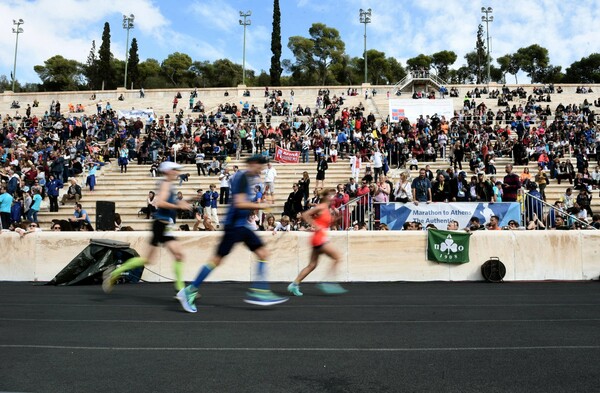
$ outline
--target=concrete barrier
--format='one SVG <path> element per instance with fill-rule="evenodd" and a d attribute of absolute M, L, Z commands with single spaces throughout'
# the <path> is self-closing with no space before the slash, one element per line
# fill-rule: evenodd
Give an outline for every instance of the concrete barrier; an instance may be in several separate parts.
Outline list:
<path fill-rule="evenodd" d="M 470 262 L 462 265 L 440 264 L 426 260 L 426 232 L 397 232 L 393 231 L 359 232 L 331 232 L 332 243 L 342 252 L 342 260 L 337 279 L 343 281 L 482 281 L 480 266 L 491 257 L 498 257 L 507 266 L 506 281 L 532 280 L 586 280 L 597 279 L 600 273 L 600 231 L 502 231 L 494 232 L 482 231 L 472 234 L 470 245 Z M 144 255 L 150 233 L 130 232 L 86 232 L 64 233 L 42 232 L 27 235 L 21 239 L 16 233 L 1 233 L 0 238 L 0 281 L 49 281 L 75 256 L 88 245 L 90 238 L 112 239 L 129 242 L 132 248 Z M 298 232 L 272 234 L 268 232 L 261 234 L 271 252 L 269 278 L 273 281 L 290 281 L 307 262 L 311 251 L 308 241 L 310 233 Z M 177 232 L 186 252 L 185 279 L 192 280 L 201 265 L 210 258 L 220 238 L 220 232 Z M 250 281 L 253 277 L 253 256 L 244 246 L 237 246 L 220 267 L 210 277 L 210 281 Z M 148 281 L 166 281 L 150 271 L 172 278 L 172 258 L 166 249 L 162 249 L 154 265 L 148 266 L 143 278 Z M 323 257 L 323 265 L 308 277 L 310 282 L 325 279 L 329 262 Z"/>

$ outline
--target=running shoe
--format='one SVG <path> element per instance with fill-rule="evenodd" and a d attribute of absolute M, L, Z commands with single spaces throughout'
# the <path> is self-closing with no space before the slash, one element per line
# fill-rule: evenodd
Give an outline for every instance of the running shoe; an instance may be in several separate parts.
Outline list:
<path fill-rule="evenodd" d="M 178 292 L 176 296 L 185 311 L 191 313 L 196 313 L 197 309 L 195 305 L 195 300 L 197 293 L 196 291 L 190 291 L 187 286 Z"/>
<path fill-rule="evenodd" d="M 316 285 L 319 290 L 324 294 L 329 295 L 337 295 L 346 293 L 349 292 L 340 285 L 341 284 L 333 283 L 321 283 Z"/>
<path fill-rule="evenodd" d="M 293 282 L 289 284 L 287 288 L 288 292 L 289 292 L 295 296 L 303 296 L 303 294 L 300 290 L 299 284 Z"/>
<path fill-rule="evenodd" d="M 275 294 L 269 290 L 263 290 L 251 289 L 244 300 L 244 302 L 255 305 L 264 306 L 270 306 L 280 304 L 285 302 L 290 299 L 287 297 L 282 297 Z"/>
<path fill-rule="evenodd" d="M 104 270 L 102 277 L 103 277 L 102 286 L 102 288 L 105 293 L 111 293 L 113 289 L 116 282 L 116 280 L 112 277 L 112 273 L 115 269 L 115 266 L 111 266 Z"/>

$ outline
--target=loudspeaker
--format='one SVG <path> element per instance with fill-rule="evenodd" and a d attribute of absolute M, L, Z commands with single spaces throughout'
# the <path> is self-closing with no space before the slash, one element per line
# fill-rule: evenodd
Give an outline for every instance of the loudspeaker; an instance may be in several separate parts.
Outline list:
<path fill-rule="evenodd" d="M 96 231 L 115 231 L 115 202 L 109 201 L 96 201 Z"/>
<path fill-rule="evenodd" d="M 492 282 L 497 283 L 502 282 L 504 277 L 506 273 L 506 269 L 504 264 L 496 257 L 492 257 L 481 266 L 481 271 L 483 276 L 488 282 Z"/>

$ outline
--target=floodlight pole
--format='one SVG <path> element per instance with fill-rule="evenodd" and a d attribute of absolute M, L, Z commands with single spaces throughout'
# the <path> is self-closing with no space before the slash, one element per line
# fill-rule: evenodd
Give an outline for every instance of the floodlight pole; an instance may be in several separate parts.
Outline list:
<path fill-rule="evenodd" d="M 18 38 L 19 34 L 24 32 L 24 31 L 20 26 L 24 23 L 23 19 L 18 19 L 20 20 L 13 20 L 13 24 L 17 27 L 12 29 L 12 32 L 16 34 L 16 41 L 15 46 L 14 61 L 12 79 L 12 91 L 15 92 L 16 76 L 17 50 L 18 52 Z"/>
<path fill-rule="evenodd" d="M 360 9 L 359 12 L 360 19 L 360 23 L 364 24 L 364 83 L 368 83 L 368 77 L 367 54 L 367 24 L 371 23 L 372 10 L 370 8 L 367 10 Z"/>
<path fill-rule="evenodd" d="M 486 23 L 487 48 L 487 80 L 488 86 L 491 80 L 490 71 L 490 48 L 489 27 L 489 23 L 494 21 L 493 15 L 490 15 L 493 11 L 492 7 L 482 7 L 480 11 L 486 15 L 481 17 L 481 20 Z"/>
<path fill-rule="evenodd" d="M 127 73 L 128 63 L 129 41 L 129 31 L 134 28 L 134 20 L 135 18 L 133 14 L 130 14 L 130 16 L 123 15 L 123 28 L 127 30 L 126 46 L 125 51 L 125 67 L 124 84 L 124 88 L 127 89 Z"/>
<path fill-rule="evenodd" d="M 245 85 L 246 65 L 245 67 L 246 59 L 246 27 L 250 25 L 251 25 L 251 20 L 246 18 L 251 17 L 251 11 L 244 12 L 240 11 L 239 14 L 242 19 L 239 20 L 239 24 L 244 27 L 243 40 L 243 77 L 242 84 Z"/>

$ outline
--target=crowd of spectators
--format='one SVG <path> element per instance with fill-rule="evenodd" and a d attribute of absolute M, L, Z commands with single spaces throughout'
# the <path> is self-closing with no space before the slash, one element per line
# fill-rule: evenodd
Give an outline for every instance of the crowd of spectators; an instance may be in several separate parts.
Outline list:
<path fill-rule="evenodd" d="M 506 179 L 497 175 L 495 161 L 499 157 L 511 157 L 516 166 L 536 162 L 547 177 L 532 180 L 544 199 L 543 188 L 551 181 L 570 181 L 576 189 L 587 188 L 587 194 L 598 186 L 597 176 L 589 172 L 589 161 L 600 159 L 600 136 L 593 108 L 600 106 L 600 101 L 562 104 L 555 96 L 560 91 L 552 86 L 544 86 L 527 93 L 524 88 L 493 90 L 475 88 L 465 93 L 463 108 L 451 118 L 435 115 L 420 116 L 413 124 L 407 120 L 392 124 L 386 121 L 377 122 L 374 113 L 367 113 L 362 103 L 345 107 L 346 95 L 335 96 L 327 89 L 319 90 L 314 106 L 294 104 L 294 91 L 265 90 L 265 107 L 258 108 L 247 101 L 223 104 L 207 114 L 196 90 L 190 93 L 189 113 L 177 108 L 179 93 L 173 100 L 173 115 L 168 113 L 148 120 L 118 118 L 110 103 L 96 102 L 97 112 L 91 115 L 62 110 L 59 101 L 53 101 L 43 116 L 2 116 L 0 159 L 4 194 L 11 195 L 11 223 L 30 218 L 35 222 L 35 211 L 29 214 L 36 195 L 49 199 L 52 211 L 57 211 L 58 191 L 68 186 L 68 191 L 60 203 L 79 203 L 83 198 L 81 174 L 92 192 L 94 185 L 94 173 L 113 158 L 125 158 L 155 168 L 164 159 L 197 164 L 198 175 L 217 176 L 223 175 L 230 157 L 239 158 L 242 152 L 272 155 L 276 146 L 301 153 L 303 162 L 341 159 L 350 159 L 366 168 L 367 184 L 380 191 L 380 178 L 385 179 L 391 168 L 422 168 L 422 162 L 441 159 L 448 162 L 449 168 L 441 173 L 427 174 L 432 189 L 431 198 L 438 201 L 491 200 L 508 199 Z M 389 184 L 388 200 L 416 201 L 416 195 L 398 184 Z M 497 99 L 498 109 L 488 108 L 482 97 Z M 21 205 L 21 214 L 13 213 L 13 204 Z M 296 212 L 286 211 L 293 222 Z M 583 87 L 578 92 L 590 93 L 591 89 Z M 450 95 L 458 94 L 458 89 L 450 88 Z M 280 116 L 279 123 L 272 122 L 274 116 Z M 349 89 L 349 95 L 355 95 L 355 89 Z M 560 102 L 553 108 L 547 103 Z M 585 208 L 589 218 L 594 213 Z M 308 199 L 303 190 L 303 202 Z"/>

